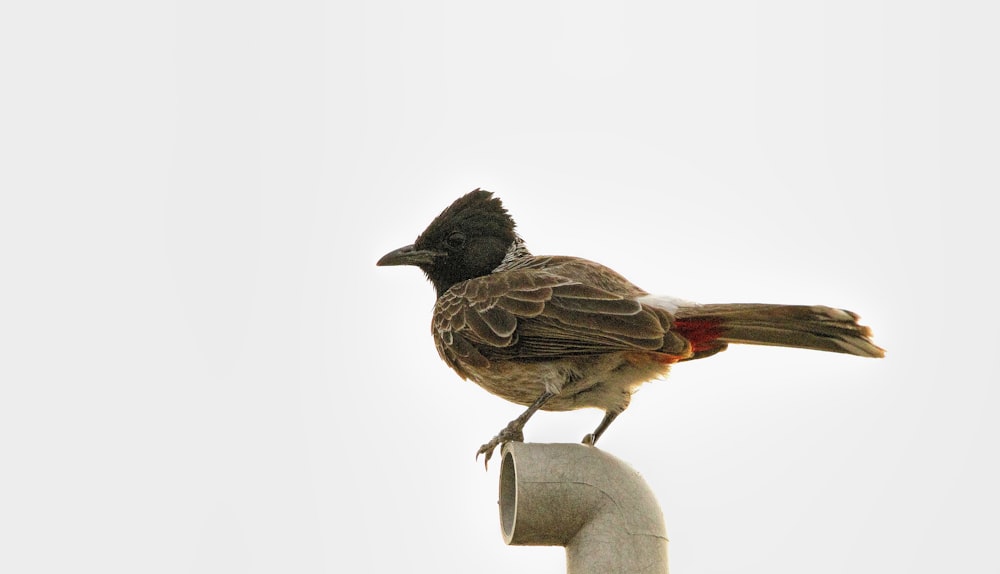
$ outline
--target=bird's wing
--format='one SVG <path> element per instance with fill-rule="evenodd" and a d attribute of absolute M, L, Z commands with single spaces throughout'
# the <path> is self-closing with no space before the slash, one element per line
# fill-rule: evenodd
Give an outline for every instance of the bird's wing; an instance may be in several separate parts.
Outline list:
<path fill-rule="evenodd" d="M 615 272 L 596 263 L 574 258 L 537 258 L 515 269 L 495 273 L 456 284 L 439 298 L 435 307 L 433 326 L 436 344 L 443 359 L 461 373 L 460 363 L 482 368 L 497 359 L 538 360 L 630 350 L 663 352 L 682 356 L 690 351 L 689 343 L 671 331 L 672 317 L 661 309 L 644 306 L 636 299 L 644 293 Z"/>

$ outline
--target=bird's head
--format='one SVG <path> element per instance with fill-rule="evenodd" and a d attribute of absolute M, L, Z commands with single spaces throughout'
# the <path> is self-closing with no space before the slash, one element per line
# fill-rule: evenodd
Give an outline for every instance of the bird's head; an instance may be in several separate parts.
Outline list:
<path fill-rule="evenodd" d="M 419 267 L 433 284 L 439 296 L 452 286 L 463 281 L 488 274 L 499 266 L 506 256 L 520 241 L 514 230 L 515 224 L 498 198 L 488 191 L 477 189 L 459 198 L 434 219 L 414 243 L 388 253 L 377 262 L 379 266 L 402 265 L 413 265 Z"/>

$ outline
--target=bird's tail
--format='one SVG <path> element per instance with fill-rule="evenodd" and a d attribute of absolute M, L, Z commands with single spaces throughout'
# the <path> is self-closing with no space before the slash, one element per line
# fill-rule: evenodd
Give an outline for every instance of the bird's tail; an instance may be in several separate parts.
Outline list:
<path fill-rule="evenodd" d="M 822 306 L 755 304 L 708 304 L 704 305 L 682 305 L 675 312 L 675 330 L 692 342 L 693 359 L 705 357 L 725 349 L 728 343 L 782 346 L 851 354 L 866 357 L 883 357 L 886 352 L 871 341 L 871 328 L 858 324 L 858 315 L 849 311 Z"/>

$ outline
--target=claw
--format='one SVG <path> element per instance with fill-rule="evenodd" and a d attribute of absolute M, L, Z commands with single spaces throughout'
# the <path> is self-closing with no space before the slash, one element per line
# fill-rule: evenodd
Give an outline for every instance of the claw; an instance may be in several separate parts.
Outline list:
<path fill-rule="evenodd" d="M 484 462 L 484 467 L 488 472 L 488 463 L 492 456 L 492 454 L 496 447 L 496 445 L 491 445 L 488 443 L 483 445 L 478 449 L 475 457 L 477 461 L 480 455 L 485 455 Z"/>
<path fill-rule="evenodd" d="M 476 454 L 476 460 L 481 453 L 485 455 L 484 464 L 488 470 L 488 463 L 495 448 L 509 442 L 523 442 L 524 439 L 522 430 L 529 418 L 549 400 L 555 394 L 545 390 L 520 416 L 509 422 L 507 426 L 488 442 L 480 447 Z"/>
<path fill-rule="evenodd" d="M 524 438 L 523 433 L 520 428 L 516 428 L 512 422 L 488 442 L 479 447 L 476 454 L 476 461 L 480 455 L 484 455 L 484 466 L 488 471 L 488 463 L 491 458 L 496 448 L 510 442 L 523 442 Z"/>

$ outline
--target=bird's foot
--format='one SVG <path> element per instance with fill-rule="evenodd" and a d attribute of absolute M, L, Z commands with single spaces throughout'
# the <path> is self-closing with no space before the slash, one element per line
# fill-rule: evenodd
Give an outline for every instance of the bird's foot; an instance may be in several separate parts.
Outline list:
<path fill-rule="evenodd" d="M 595 445 L 597 440 L 601 437 L 604 432 L 620 413 L 620 411 L 606 411 L 605 415 L 598 427 L 593 432 L 588 434 L 583 438 L 582 443 L 586 445 L 593 446 Z"/>
<path fill-rule="evenodd" d="M 478 450 L 476 454 L 476 460 L 481 455 L 485 456 L 484 465 L 488 470 L 488 463 L 497 447 L 510 442 L 523 442 L 524 438 L 522 430 L 523 424 L 516 424 L 520 422 L 516 420 L 510 423 L 488 442 L 482 445 Z"/>

